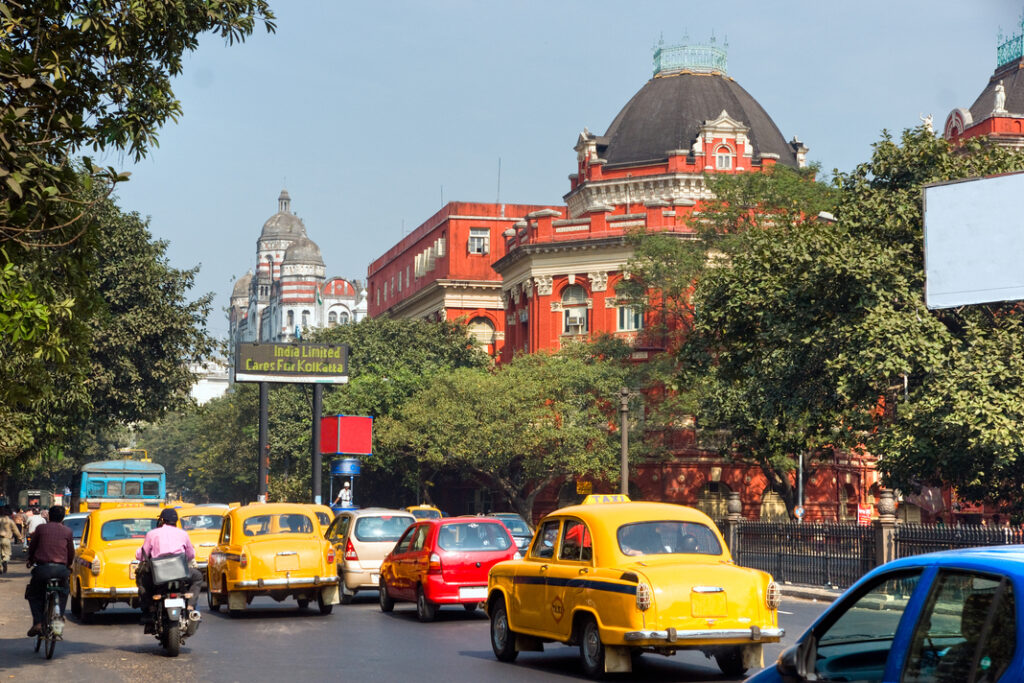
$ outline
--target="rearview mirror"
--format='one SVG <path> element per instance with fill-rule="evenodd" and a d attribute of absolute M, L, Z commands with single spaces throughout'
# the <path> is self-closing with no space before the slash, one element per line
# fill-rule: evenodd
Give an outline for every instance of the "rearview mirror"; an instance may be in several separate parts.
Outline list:
<path fill-rule="evenodd" d="M 782 651 L 777 660 L 776 665 L 776 669 L 782 677 L 784 681 L 791 682 L 803 681 L 802 673 L 800 670 L 800 662 L 799 645 L 794 645 Z"/>

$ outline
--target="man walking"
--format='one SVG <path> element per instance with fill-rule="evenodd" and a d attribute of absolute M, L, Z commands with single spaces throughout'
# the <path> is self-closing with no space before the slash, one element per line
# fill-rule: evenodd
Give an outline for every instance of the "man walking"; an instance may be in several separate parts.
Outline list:
<path fill-rule="evenodd" d="M 4 506 L 0 511 L 0 573 L 6 574 L 8 569 L 8 563 L 12 558 L 12 550 L 13 538 L 20 542 L 23 538 L 18 526 L 15 522 L 12 515 L 12 509 L 8 506 Z"/>

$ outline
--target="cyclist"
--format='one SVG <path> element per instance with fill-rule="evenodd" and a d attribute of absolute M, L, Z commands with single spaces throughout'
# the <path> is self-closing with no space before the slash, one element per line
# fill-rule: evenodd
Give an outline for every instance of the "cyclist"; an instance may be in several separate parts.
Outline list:
<path fill-rule="evenodd" d="M 73 535 L 70 529 L 62 523 L 65 515 L 64 507 L 54 506 L 49 509 L 49 522 L 39 525 L 34 532 L 29 543 L 27 567 L 32 568 L 32 576 L 25 593 L 32 613 L 33 625 L 26 635 L 33 637 L 40 634 L 42 627 L 46 585 L 47 581 L 53 578 L 60 578 L 63 583 L 63 589 L 60 594 L 60 616 L 62 620 L 68 597 L 67 581 L 74 558 L 74 551 Z"/>

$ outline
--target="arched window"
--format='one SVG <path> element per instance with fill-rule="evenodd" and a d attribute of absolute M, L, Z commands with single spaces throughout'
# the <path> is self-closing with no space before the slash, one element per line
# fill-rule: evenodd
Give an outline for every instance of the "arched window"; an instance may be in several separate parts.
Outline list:
<path fill-rule="evenodd" d="M 586 291 L 580 285 L 569 285 L 562 293 L 561 301 L 563 309 L 563 334 L 585 334 L 588 330 Z"/>
<path fill-rule="evenodd" d="M 339 324 L 347 324 L 350 318 L 348 312 L 343 311 L 339 313 Z"/>
<path fill-rule="evenodd" d="M 733 155 L 732 150 L 728 147 L 723 145 L 718 148 L 715 153 L 716 168 L 720 170 L 727 170 L 733 168 Z"/>
<path fill-rule="evenodd" d="M 337 315 L 335 311 L 330 311 L 328 315 L 328 325 L 334 327 L 337 323 Z"/>
<path fill-rule="evenodd" d="M 303 310 L 301 318 L 302 318 L 302 327 L 305 328 L 309 327 L 309 316 L 310 312 L 307 310 Z"/>
<path fill-rule="evenodd" d="M 288 311 L 288 331 L 291 332 L 293 327 L 295 327 L 295 311 Z"/>
<path fill-rule="evenodd" d="M 493 324 L 489 319 L 482 317 L 478 317 L 471 320 L 468 326 L 470 335 L 475 339 L 477 346 L 485 350 L 495 341 L 495 328 Z"/>

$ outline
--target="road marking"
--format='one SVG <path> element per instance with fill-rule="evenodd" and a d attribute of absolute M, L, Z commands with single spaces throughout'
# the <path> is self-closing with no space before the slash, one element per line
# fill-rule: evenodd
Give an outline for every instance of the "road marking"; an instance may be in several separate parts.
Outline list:
<path fill-rule="evenodd" d="M 779 610 L 778 609 L 778 613 L 781 614 L 790 615 L 794 615 L 792 614 L 794 613 L 785 611 Z"/>

